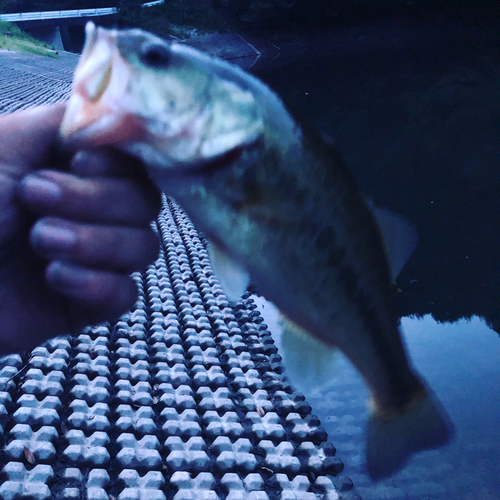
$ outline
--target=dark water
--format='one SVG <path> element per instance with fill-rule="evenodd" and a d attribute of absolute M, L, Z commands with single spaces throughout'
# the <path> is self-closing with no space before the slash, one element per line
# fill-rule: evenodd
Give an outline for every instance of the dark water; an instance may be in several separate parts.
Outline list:
<path fill-rule="evenodd" d="M 457 437 L 447 448 L 418 454 L 402 472 L 377 484 L 371 483 L 363 470 L 364 427 L 366 418 L 366 392 L 356 372 L 340 354 L 332 355 L 328 377 L 302 389 L 346 463 L 346 471 L 364 499 L 424 499 L 485 500 L 500 499 L 500 335 L 500 157 L 500 49 L 490 27 L 467 18 L 451 24 L 445 21 L 429 30 L 424 38 L 412 42 L 413 27 L 409 22 L 406 39 L 401 28 L 395 43 L 377 47 L 372 33 L 364 36 L 362 27 L 346 40 L 336 40 L 338 51 L 319 48 L 301 59 L 276 60 L 274 65 L 256 65 L 253 71 L 281 95 L 288 106 L 331 135 L 366 195 L 378 205 L 406 216 L 419 228 L 420 244 L 398 279 L 394 297 L 411 357 L 451 414 L 457 428 Z M 274 320 L 272 306 L 262 302 L 263 312 L 279 342 L 280 329 Z"/>
<path fill-rule="evenodd" d="M 425 378 L 447 410 L 456 428 L 456 436 L 450 444 L 438 450 L 426 451 L 413 456 L 405 468 L 391 477 L 376 483 L 370 480 L 364 469 L 364 451 L 368 393 L 361 378 L 347 359 L 339 352 L 332 352 L 324 361 L 322 375 L 313 380 L 304 378 L 303 373 L 288 373 L 296 387 L 304 394 L 329 435 L 330 441 L 336 446 L 338 455 L 345 463 L 344 474 L 352 479 L 356 490 L 364 500 L 400 499 L 417 500 L 498 500 L 500 496 L 500 367 L 498 362 L 500 355 L 500 343 L 497 333 L 490 329 L 480 317 L 448 323 L 438 323 L 429 314 L 419 319 L 408 317 L 402 318 L 402 333 L 415 366 Z M 261 298 L 254 297 L 282 355 L 282 331 L 275 307 Z"/>
<path fill-rule="evenodd" d="M 438 41 L 418 51 L 395 50 L 321 57 L 321 52 L 273 70 L 257 71 L 257 75 L 270 84 L 293 110 L 304 116 L 331 135 L 366 195 L 378 205 L 406 216 L 419 228 L 420 245 L 398 280 L 399 289 L 397 302 L 401 315 L 432 313 L 437 320 L 449 321 L 478 314 L 494 326 L 500 322 L 500 233 L 498 226 L 500 211 L 500 52 L 496 46 L 454 46 L 443 49 Z"/>

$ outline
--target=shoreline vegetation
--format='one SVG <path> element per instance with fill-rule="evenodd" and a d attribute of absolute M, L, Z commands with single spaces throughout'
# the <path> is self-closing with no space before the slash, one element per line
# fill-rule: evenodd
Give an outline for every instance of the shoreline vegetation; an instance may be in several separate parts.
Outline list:
<path fill-rule="evenodd" d="M 118 26 L 123 27 L 137 27 L 164 37 L 172 37 L 183 41 L 200 35 L 238 33 L 246 39 L 261 41 L 265 46 L 270 39 L 297 48 L 314 43 L 318 36 L 324 40 L 324 35 L 338 30 L 343 31 L 363 25 L 375 26 L 379 24 L 391 23 L 397 26 L 412 22 L 427 21 L 444 17 L 456 19 L 471 18 L 483 23 L 497 0 L 410 0 L 206 0 L 167 0 L 162 4 L 144 8 L 139 5 L 145 0 L 119 0 Z M 87 0 L 106 2 L 114 0 Z"/>
<path fill-rule="evenodd" d="M 59 56 L 57 50 L 52 46 L 44 42 L 35 39 L 34 37 L 23 31 L 13 23 L 0 21 L 0 50 L 15 51 L 22 51 L 54 58 L 58 58 Z"/>
<path fill-rule="evenodd" d="M 112 7 L 118 7 L 118 16 L 112 23 L 120 28 L 135 27 L 149 31 L 167 39 L 172 38 L 185 42 L 204 35 L 219 34 L 239 34 L 262 54 L 266 53 L 274 59 L 283 48 L 282 54 L 311 52 L 337 50 L 339 37 L 348 39 L 363 36 L 357 31 L 366 23 L 369 32 L 380 24 L 392 24 L 391 30 L 404 30 L 408 23 L 444 17 L 457 19 L 472 17 L 481 24 L 494 0 L 454 0 L 448 3 L 444 0 L 334 0 L 327 2 L 320 0 L 167 0 L 162 4 L 142 8 L 142 0 L 5 0 L 0 8 L 1 13 L 49 10 Z M 0 49 L 21 50 L 58 58 L 56 49 L 22 31 L 13 23 L 0 22 Z"/>

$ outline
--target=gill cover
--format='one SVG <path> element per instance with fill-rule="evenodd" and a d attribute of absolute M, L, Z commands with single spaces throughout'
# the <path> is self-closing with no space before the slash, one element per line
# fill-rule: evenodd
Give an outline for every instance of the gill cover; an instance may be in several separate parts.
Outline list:
<path fill-rule="evenodd" d="M 237 82 L 226 78 L 218 72 L 217 65 L 207 63 L 196 51 L 177 44 L 172 45 L 155 36 L 140 30 L 106 30 L 89 22 L 86 27 L 86 41 L 82 55 L 75 71 L 73 91 L 60 130 L 62 136 L 82 146 L 106 144 L 116 146 L 139 157 L 148 164 L 165 167 L 211 161 L 236 148 L 253 143 L 263 131 L 263 113 L 252 93 Z"/>

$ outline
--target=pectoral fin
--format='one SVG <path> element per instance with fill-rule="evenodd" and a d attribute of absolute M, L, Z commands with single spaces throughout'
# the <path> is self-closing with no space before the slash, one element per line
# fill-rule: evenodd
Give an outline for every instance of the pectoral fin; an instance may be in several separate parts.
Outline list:
<path fill-rule="evenodd" d="M 224 290 L 227 296 L 230 301 L 235 301 L 239 300 L 246 290 L 250 282 L 249 274 L 237 263 L 232 259 L 214 243 L 209 240 L 208 252 L 212 267 Z"/>

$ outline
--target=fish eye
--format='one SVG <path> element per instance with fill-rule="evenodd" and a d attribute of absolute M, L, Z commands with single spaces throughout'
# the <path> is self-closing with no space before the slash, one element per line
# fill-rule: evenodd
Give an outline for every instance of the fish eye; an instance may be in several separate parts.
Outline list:
<path fill-rule="evenodd" d="M 170 52 L 167 47 L 163 44 L 155 42 L 145 42 L 141 48 L 140 53 L 140 58 L 143 63 L 150 67 L 157 68 L 164 68 L 168 67 L 170 60 Z"/>

